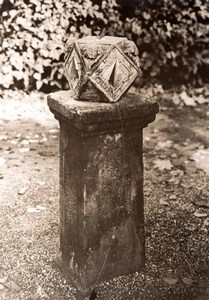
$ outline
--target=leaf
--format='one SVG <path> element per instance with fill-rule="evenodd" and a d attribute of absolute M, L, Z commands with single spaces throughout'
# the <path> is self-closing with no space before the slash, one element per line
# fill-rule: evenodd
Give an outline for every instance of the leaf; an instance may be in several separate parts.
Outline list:
<path fill-rule="evenodd" d="M 6 135 L 0 135 L 0 141 L 7 141 L 8 140 L 8 136 Z"/>
<path fill-rule="evenodd" d="M 15 52 L 15 56 L 14 54 L 10 57 L 10 61 L 11 65 L 17 69 L 17 70 L 22 71 L 23 67 L 23 58 L 18 54 L 20 53 Z"/>
<path fill-rule="evenodd" d="M 0 284 L 4 284 L 6 282 L 8 278 L 8 276 L 6 276 L 1 278 L 0 279 Z"/>
<path fill-rule="evenodd" d="M 8 76 L 11 72 L 12 74 L 12 66 L 10 65 L 4 64 L 1 68 L 1 72 L 5 73 L 3 74 L 8 74 Z"/>
<path fill-rule="evenodd" d="M 40 145 L 44 144 L 47 140 L 46 136 L 45 138 L 44 136 L 43 138 L 38 141 L 38 142 Z"/>
<path fill-rule="evenodd" d="M 150 14 L 144 11 L 143 14 L 142 14 L 145 20 L 149 20 L 151 16 L 150 15 Z"/>
<path fill-rule="evenodd" d="M 184 90 L 180 95 L 179 95 L 181 99 L 184 103 L 186 106 L 196 106 L 196 104 L 193 98 L 189 96 L 188 95 Z"/>
<path fill-rule="evenodd" d="M 192 143 L 190 142 L 189 144 L 185 146 L 185 150 L 188 151 L 197 150 L 195 149 L 200 149 L 201 145 L 200 143 Z"/>
<path fill-rule="evenodd" d="M 193 284 L 194 280 L 190 278 L 186 277 L 184 277 L 183 279 L 182 277 L 182 282 L 187 285 L 189 285 L 189 286 Z"/>
<path fill-rule="evenodd" d="M 43 65 L 44 64 L 38 63 L 34 65 L 34 69 L 39 73 L 43 73 L 44 72 Z"/>
<path fill-rule="evenodd" d="M 209 226 L 209 218 L 208 218 L 206 219 L 205 219 L 203 224 L 205 225 L 203 226 Z"/>
<path fill-rule="evenodd" d="M 178 281 L 178 279 L 176 278 L 168 277 L 164 277 L 163 280 L 165 282 L 168 284 L 173 285 L 177 283 Z"/>
<path fill-rule="evenodd" d="M 191 232 L 195 231 L 197 229 L 195 225 L 189 225 L 191 226 L 186 226 L 185 229 Z"/>
<path fill-rule="evenodd" d="M 28 207 L 27 210 L 27 212 L 32 213 L 36 213 L 41 212 L 35 207 Z"/>
<path fill-rule="evenodd" d="M 162 199 L 160 199 L 160 204 L 166 206 L 170 205 L 169 204 L 168 202 Z"/>
<path fill-rule="evenodd" d="M 25 193 L 28 189 L 28 187 L 25 187 L 21 188 L 18 192 L 19 195 L 24 195 Z"/>
<path fill-rule="evenodd" d="M 16 79 L 19 80 L 23 79 L 23 72 L 21 71 L 13 71 L 13 74 Z"/>
<path fill-rule="evenodd" d="M 196 211 L 195 210 L 194 215 L 195 217 L 202 218 L 207 217 L 207 213 L 203 213 Z"/>
<path fill-rule="evenodd" d="M 169 173 L 173 176 L 175 177 L 179 176 L 177 177 L 181 177 L 185 174 L 184 173 L 182 170 L 178 169 L 177 170 L 173 170 Z"/>
<path fill-rule="evenodd" d="M 208 174 L 209 174 L 209 149 L 199 149 L 198 151 L 194 153 L 191 157 L 196 163 L 197 167 L 203 170 Z"/>
<path fill-rule="evenodd" d="M 29 141 L 26 139 L 28 138 L 24 139 L 19 143 L 22 145 L 29 145 Z"/>
<path fill-rule="evenodd" d="M 173 166 L 169 160 L 166 160 L 158 159 L 154 161 L 154 168 L 156 168 L 160 170 L 160 171 L 167 170 L 171 170 L 171 169 Z"/>
<path fill-rule="evenodd" d="M 175 105 L 179 105 L 180 103 L 180 98 L 178 94 L 176 93 L 174 93 L 171 99 L 172 101 Z"/>
<path fill-rule="evenodd" d="M 36 209 L 41 210 L 46 210 L 46 207 L 41 205 L 36 205 Z"/>
<path fill-rule="evenodd" d="M 40 90 L 43 84 L 43 82 L 41 81 L 36 81 L 36 86 L 37 90 Z"/>
<path fill-rule="evenodd" d="M 42 186 L 43 186 L 47 183 L 44 181 L 38 181 L 37 183 Z"/>
<path fill-rule="evenodd" d="M 37 293 L 38 299 L 47 299 L 45 298 L 49 299 L 49 297 L 45 292 L 41 286 L 38 286 L 37 289 Z"/>
<path fill-rule="evenodd" d="M 12 83 L 13 85 L 13 77 L 12 73 L 7 74 L 2 76 L 1 74 L 0 79 L 0 83 L 3 87 L 8 88 L 9 88 Z"/>
<path fill-rule="evenodd" d="M 170 140 L 168 140 L 164 142 L 160 142 L 157 144 L 157 148 L 159 149 L 162 149 L 171 147 L 171 146 L 173 142 Z"/>
<path fill-rule="evenodd" d="M 0 166 L 4 164 L 6 161 L 6 159 L 2 157 L 0 157 Z"/>
<path fill-rule="evenodd" d="M 206 88 L 202 87 L 200 88 L 195 88 L 194 90 L 194 94 L 198 95 L 203 94 L 203 93 L 205 89 Z"/>
<path fill-rule="evenodd" d="M 207 99 L 202 95 L 197 96 L 199 97 L 195 97 L 195 101 L 199 104 L 204 104 L 209 103 L 209 99 Z"/>
<path fill-rule="evenodd" d="M 54 156 L 55 156 L 55 153 L 50 151 L 43 151 L 39 152 L 39 155 L 47 157 Z"/>
<path fill-rule="evenodd" d="M 169 21 L 168 23 L 167 21 L 166 25 L 167 31 L 171 31 L 173 29 Z"/>
<path fill-rule="evenodd" d="M 3 285 L 6 287 L 11 290 L 18 292 L 21 290 L 20 286 L 14 282 L 12 281 L 8 281 L 10 282 L 7 282 Z"/>
<path fill-rule="evenodd" d="M 52 128 L 51 130 L 50 128 L 48 132 L 51 134 L 54 134 L 59 132 L 58 128 Z"/>
<path fill-rule="evenodd" d="M 202 207 L 209 208 L 209 198 L 207 199 L 194 199 L 193 201 L 194 205 L 199 206 L 197 207 Z"/>
<path fill-rule="evenodd" d="M 46 210 L 46 207 L 45 207 L 41 205 L 37 205 L 34 207 L 29 207 L 27 208 L 27 212 L 32 213 L 38 213 L 44 210 Z"/>
<path fill-rule="evenodd" d="M 33 74 L 33 76 L 36 80 L 40 81 L 41 79 L 41 74 L 36 72 L 36 73 Z"/>
<path fill-rule="evenodd" d="M 175 195 L 171 195 L 169 198 L 169 200 L 177 200 L 177 196 Z"/>
<path fill-rule="evenodd" d="M 30 148 L 25 147 L 23 148 L 19 148 L 19 152 L 24 153 L 30 151 Z"/>
<path fill-rule="evenodd" d="M 51 59 L 44 59 L 43 62 L 43 66 L 47 66 L 46 67 L 51 65 Z M 56 71 L 56 70 L 55 69 L 55 71 Z"/>

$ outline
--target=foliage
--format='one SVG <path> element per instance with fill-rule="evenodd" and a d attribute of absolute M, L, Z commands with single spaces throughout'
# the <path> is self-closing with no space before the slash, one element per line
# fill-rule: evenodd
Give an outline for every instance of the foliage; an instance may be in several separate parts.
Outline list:
<path fill-rule="evenodd" d="M 47 85 L 60 88 L 66 85 L 66 81 L 63 75 L 63 58 L 64 48 L 67 36 L 66 31 L 71 35 L 78 37 L 82 35 L 91 35 L 93 29 L 95 33 L 99 29 L 96 25 L 91 28 L 92 20 L 97 21 L 98 25 L 104 19 L 103 13 L 98 10 L 98 5 L 92 5 L 91 0 L 67 0 L 56 1 L 50 0 L 15 0 L 17 1 L 6 0 L 1 12 L 2 16 L 1 29 L 3 40 L 0 49 L 0 60 L 2 65 L 0 72 L 0 85 L 6 88 L 16 86 L 27 89 L 32 89 L 35 85 L 38 90 Z"/>
<path fill-rule="evenodd" d="M 63 63 L 66 41 L 69 36 L 78 37 L 85 35 L 99 34 L 103 27 L 106 27 L 107 34 L 125 36 L 135 41 L 139 49 L 143 74 L 141 82 L 160 81 L 165 84 L 184 83 L 200 84 L 207 79 L 206 72 L 209 72 L 209 53 L 207 46 L 209 39 L 209 22 L 208 1 L 192 0 L 146 0 L 142 1 L 136 0 L 129 1 L 121 0 L 105 0 L 101 1 L 95 0 L 62 0 L 58 1 L 48 0 L 5 0 L 0 2 L 1 8 L 0 13 L 1 19 L 0 28 L 2 40 L 0 48 L 0 60 L 1 64 L 0 75 L 0 87 L 9 88 L 16 86 L 28 90 L 36 88 L 44 90 L 47 86 L 50 90 L 67 87 L 67 83 L 63 73 Z"/>
<path fill-rule="evenodd" d="M 124 25 L 122 34 L 135 41 L 139 49 L 139 54 L 141 58 L 141 66 L 143 73 L 143 77 L 147 83 L 153 79 L 157 79 L 166 85 L 170 85 L 180 83 L 189 83 L 195 85 L 201 85 L 203 81 L 208 80 L 209 64 L 209 53 L 208 49 L 209 35 L 209 2 L 198 0 L 154 0 L 134 1 L 135 10 L 132 6 L 128 10 L 128 2 L 120 0 L 121 7 L 120 12 L 122 20 Z M 112 33 L 117 35 L 117 29 Z"/>

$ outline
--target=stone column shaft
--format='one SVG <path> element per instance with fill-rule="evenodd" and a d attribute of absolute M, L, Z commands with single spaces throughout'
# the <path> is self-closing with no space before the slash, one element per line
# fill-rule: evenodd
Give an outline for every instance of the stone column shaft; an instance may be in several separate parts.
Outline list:
<path fill-rule="evenodd" d="M 119 103 L 110 104 L 85 102 L 73 100 L 68 92 L 59 92 L 49 95 L 48 100 L 49 107 L 60 123 L 60 243 L 63 263 L 73 283 L 79 291 L 88 294 L 96 283 L 118 276 L 130 274 L 144 267 L 145 255 L 144 226 L 143 181 L 142 144 L 142 134 L 143 128 L 153 121 L 158 110 L 158 105 L 149 100 L 145 99 L 138 94 L 126 94 Z"/>

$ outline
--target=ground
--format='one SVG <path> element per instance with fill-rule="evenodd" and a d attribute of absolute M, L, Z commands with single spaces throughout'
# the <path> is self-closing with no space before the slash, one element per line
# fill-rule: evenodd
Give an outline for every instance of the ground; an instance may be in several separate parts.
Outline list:
<path fill-rule="evenodd" d="M 171 91 L 164 91 L 158 86 L 142 91 L 156 98 L 160 106 L 160 111 L 155 121 L 144 130 L 144 176 L 146 247 L 146 270 L 124 277 L 116 278 L 97 287 L 97 299 L 106 300 L 120 300 L 124 299 L 137 300 L 209 300 L 209 242 L 208 238 L 209 220 L 209 126 L 208 89 L 199 89 L 188 92 L 183 89 L 178 93 Z M 59 205 L 58 201 L 59 177 L 58 169 L 59 155 L 58 135 L 59 131 L 58 123 L 48 109 L 45 95 L 35 92 L 28 94 L 18 91 L 3 91 L 0 101 L 1 108 L 0 115 L 0 227 L 0 300 L 22 300 L 43 299 L 60 300 L 75 299 L 75 291 L 69 284 L 54 262 L 59 255 Z"/>

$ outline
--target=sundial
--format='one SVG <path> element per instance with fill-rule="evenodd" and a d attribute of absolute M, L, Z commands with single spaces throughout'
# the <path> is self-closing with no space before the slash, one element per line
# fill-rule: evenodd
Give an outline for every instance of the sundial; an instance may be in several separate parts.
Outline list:
<path fill-rule="evenodd" d="M 64 67 L 66 76 L 69 82 L 70 88 L 73 94 L 74 99 L 101 102 L 117 102 L 128 90 L 133 82 L 140 73 L 139 63 L 138 50 L 133 41 L 131 41 L 124 37 L 119 37 L 105 36 L 101 38 L 94 36 L 90 36 L 75 40 L 69 40 L 68 45 L 68 49 L 65 58 L 65 63 Z"/>
<path fill-rule="evenodd" d="M 60 241 L 61 256 L 58 260 L 58 264 L 69 282 L 76 288 L 79 299 L 83 299 L 88 296 L 90 300 L 96 297 L 95 288 L 100 282 L 105 281 L 121 276 L 125 276 L 143 269 L 145 265 L 144 205 L 143 188 L 143 130 L 149 123 L 153 122 L 158 111 L 158 104 L 140 94 L 132 92 L 125 94 L 140 72 L 137 46 L 133 42 L 123 37 L 112 37 L 108 36 L 100 37 L 92 36 L 69 41 L 65 59 L 65 71 L 70 87 L 70 91 L 59 91 L 48 96 L 48 104 L 60 125 Z"/>

